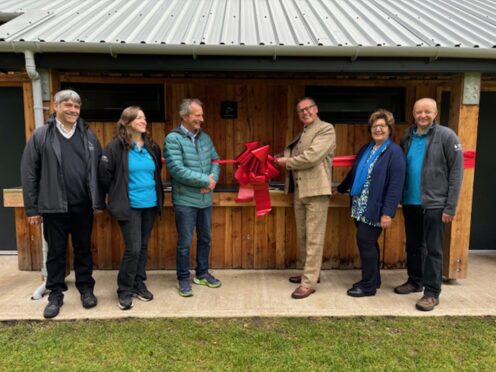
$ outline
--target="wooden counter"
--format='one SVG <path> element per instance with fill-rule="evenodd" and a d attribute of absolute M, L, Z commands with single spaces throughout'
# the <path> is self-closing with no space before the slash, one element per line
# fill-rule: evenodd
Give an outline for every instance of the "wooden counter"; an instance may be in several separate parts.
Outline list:
<path fill-rule="evenodd" d="M 213 198 L 213 224 L 211 259 L 211 268 L 239 268 L 254 269 L 295 268 L 297 260 L 296 233 L 292 204 L 292 195 L 284 195 L 282 191 L 270 191 L 273 211 L 262 218 L 256 218 L 254 203 L 237 204 L 235 200 L 237 192 L 215 192 Z M 323 261 L 323 268 L 357 268 L 361 265 L 355 242 L 355 229 L 353 221 L 350 216 L 348 195 L 337 195 L 330 201 Z M 15 208 L 19 270 L 40 270 L 42 261 L 40 227 L 28 225 L 23 206 L 22 189 L 4 189 L 4 206 Z M 156 221 L 149 244 L 147 269 L 175 269 L 175 255 L 177 236 L 170 192 L 166 192 L 162 217 Z M 118 269 L 123 250 L 123 243 L 119 226 L 106 212 L 95 217 L 92 240 L 92 247 L 95 269 Z M 395 268 L 404 266 L 404 234 L 402 213 L 399 209 L 391 229 L 382 235 L 380 240 L 384 268 Z M 196 244 L 194 241 L 192 252 L 192 267 L 194 267 Z"/>

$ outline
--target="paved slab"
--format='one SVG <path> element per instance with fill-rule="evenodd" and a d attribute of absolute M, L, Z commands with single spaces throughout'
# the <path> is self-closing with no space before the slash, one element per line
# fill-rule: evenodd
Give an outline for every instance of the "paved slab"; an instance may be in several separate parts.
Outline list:
<path fill-rule="evenodd" d="M 148 287 L 155 295 L 155 299 L 149 303 L 134 299 L 134 308 L 127 311 L 120 310 L 117 305 L 116 286 L 117 271 L 95 271 L 96 286 L 95 290 L 99 303 L 97 307 L 89 310 L 82 308 L 78 293 L 74 285 L 74 273 L 67 278 L 69 289 L 65 294 L 64 303 L 57 320 L 80 319 L 101 319 L 135 317 L 143 318 L 192 317 L 249 317 L 358 316 L 447 316 L 465 315 L 470 316 L 496 315 L 496 255 L 471 255 L 469 261 L 469 277 L 452 285 L 444 285 L 440 304 L 434 311 L 426 313 L 415 310 L 414 304 L 422 294 L 398 295 L 393 293 L 393 287 L 403 282 L 406 277 L 405 270 L 382 270 L 383 286 L 374 297 L 352 298 L 346 295 L 346 289 L 360 277 L 360 270 L 326 270 L 322 272 L 321 280 L 316 293 L 303 300 L 290 299 L 290 295 L 296 286 L 288 282 L 288 276 L 300 273 L 294 270 L 213 270 L 214 274 L 224 283 L 218 290 L 193 285 L 194 297 L 182 298 L 177 294 L 175 271 L 149 271 Z M 0 256 L 0 320 L 20 320 L 43 319 L 42 314 L 47 302 L 47 296 L 37 301 L 30 299 L 32 292 L 41 282 L 41 273 L 18 271 L 16 256 Z"/>

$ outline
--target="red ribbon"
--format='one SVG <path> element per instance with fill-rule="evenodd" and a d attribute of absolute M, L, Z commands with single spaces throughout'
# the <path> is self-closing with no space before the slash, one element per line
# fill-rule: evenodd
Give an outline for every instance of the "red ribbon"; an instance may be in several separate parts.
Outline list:
<path fill-rule="evenodd" d="M 463 150 L 464 162 L 464 169 L 471 169 L 475 168 L 476 151 L 472 150 Z M 334 157 L 332 165 L 336 167 L 348 166 L 352 166 L 356 155 L 351 155 L 349 156 L 338 156 Z"/>
<path fill-rule="evenodd" d="M 269 154 L 270 146 L 267 145 L 259 147 L 259 141 L 244 143 L 246 149 L 233 160 L 214 160 L 213 163 L 225 164 L 230 163 L 239 164 L 234 176 L 240 186 L 236 200 L 237 203 L 248 202 L 255 200 L 256 208 L 256 216 L 261 217 L 271 211 L 271 203 L 268 185 L 270 179 L 278 176 L 279 172 L 274 165 L 274 158 Z"/>

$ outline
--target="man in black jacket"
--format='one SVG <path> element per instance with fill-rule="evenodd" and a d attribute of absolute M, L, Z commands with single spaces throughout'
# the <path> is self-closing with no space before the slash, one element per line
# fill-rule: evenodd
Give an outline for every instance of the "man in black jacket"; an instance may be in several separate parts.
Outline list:
<path fill-rule="evenodd" d="M 46 288 L 51 291 L 44 312 L 44 318 L 52 318 L 58 315 L 60 308 L 63 304 L 63 291 L 68 290 L 65 281 L 66 255 L 68 236 L 71 235 L 74 252 L 74 268 L 76 276 L 76 286 L 79 291 L 83 307 L 90 308 L 96 306 L 97 300 L 93 292 L 95 282 L 92 276 L 93 265 L 91 251 L 91 235 L 94 211 L 104 208 L 103 195 L 98 184 L 98 163 L 101 153 L 100 142 L 80 117 L 81 97 L 73 90 L 64 90 L 57 93 L 54 98 L 54 113 L 50 117 L 47 124 L 35 131 L 25 147 L 21 162 L 21 176 L 25 209 L 29 224 L 38 224 L 43 222 L 43 233 L 48 244 L 47 267 L 47 281 Z"/>

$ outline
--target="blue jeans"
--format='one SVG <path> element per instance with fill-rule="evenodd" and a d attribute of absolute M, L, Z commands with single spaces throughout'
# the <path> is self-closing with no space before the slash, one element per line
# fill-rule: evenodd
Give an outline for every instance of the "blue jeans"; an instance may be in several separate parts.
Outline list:
<path fill-rule="evenodd" d="M 150 208 L 131 208 L 129 219 L 118 221 L 121 229 L 124 241 L 125 247 L 124 253 L 121 261 L 120 268 L 117 280 L 118 286 L 117 294 L 133 294 L 138 288 L 147 278 L 145 269 L 146 269 L 148 243 L 157 213 L 157 207 Z"/>
<path fill-rule="evenodd" d="M 176 227 L 178 235 L 177 256 L 176 260 L 177 278 L 179 280 L 189 279 L 190 275 L 190 250 L 195 226 L 197 234 L 196 276 L 200 277 L 207 273 L 209 264 L 208 262 L 211 244 L 211 221 L 212 207 L 200 208 L 178 205 L 174 205 L 176 223 Z"/>

